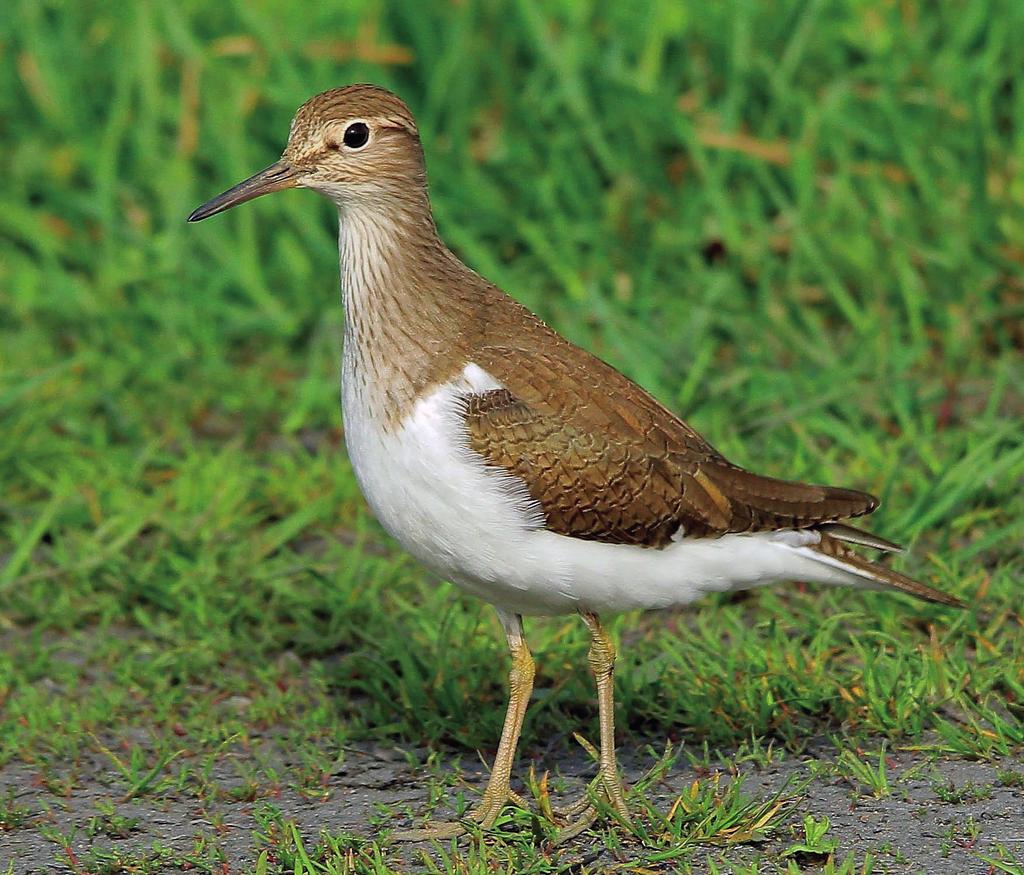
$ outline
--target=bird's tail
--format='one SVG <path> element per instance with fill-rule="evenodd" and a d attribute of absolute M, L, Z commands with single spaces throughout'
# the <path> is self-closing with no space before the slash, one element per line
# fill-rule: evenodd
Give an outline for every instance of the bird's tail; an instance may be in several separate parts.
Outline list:
<path fill-rule="evenodd" d="M 814 528 L 820 535 L 820 542 L 793 547 L 806 558 L 810 558 L 852 578 L 848 583 L 859 583 L 880 588 L 892 588 L 924 600 L 953 607 L 965 607 L 964 603 L 958 599 L 866 558 L 853 550 L 850 544 L 875 549 L 885 552 L 898 552 L 902 549 L 897 545 L 871 534 L 843 524 L 826 524 Z"/>

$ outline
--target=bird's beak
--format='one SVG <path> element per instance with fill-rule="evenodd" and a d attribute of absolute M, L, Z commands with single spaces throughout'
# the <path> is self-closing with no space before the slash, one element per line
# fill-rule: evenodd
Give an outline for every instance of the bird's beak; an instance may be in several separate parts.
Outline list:
<path fill-rule="evenodd" d="M 247 179 L 203 204 L 193 211 L 188 218 L 188 222 L 196 222 L 214 215 L 237 205 L 265 194 L 298 186 L 298 172 L 284 161 L 277 161 L 262 171 Z"/>

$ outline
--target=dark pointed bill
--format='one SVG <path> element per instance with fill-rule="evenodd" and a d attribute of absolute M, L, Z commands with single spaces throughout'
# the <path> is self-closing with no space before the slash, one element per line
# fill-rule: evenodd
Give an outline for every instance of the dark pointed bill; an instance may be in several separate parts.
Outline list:
<path fill-rule="evenodd" d="M 297 186 L 297 175 L 294 169 L 282 161 L 278 161 L 263 170 L 203 204 L 193 211 L 188 218 L 188 222 L 197 222 L 262 195 Z"/>

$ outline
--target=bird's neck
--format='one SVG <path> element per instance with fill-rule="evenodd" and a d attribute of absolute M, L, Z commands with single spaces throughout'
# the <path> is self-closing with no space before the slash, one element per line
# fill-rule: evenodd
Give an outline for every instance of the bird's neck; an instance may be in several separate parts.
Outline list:
<path fill-rule="evenodd" d="M 339 205 L 339 250 L 342 295 L 345 312 L 345 344 L 343 377 L 346 411 L 352 404 L 386 428 L 396 428 L 411 410 L 417 398 L 432 386 L 447 381 L 464 366 L 467 327 L 478 310 L 478 278 L 441 243 L 429 211 L 415 206 L 356 202 Z"/>

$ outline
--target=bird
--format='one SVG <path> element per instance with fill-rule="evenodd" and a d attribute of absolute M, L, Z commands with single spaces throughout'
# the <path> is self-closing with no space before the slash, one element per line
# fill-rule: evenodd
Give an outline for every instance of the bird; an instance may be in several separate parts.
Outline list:
<path fill-rule="evenodd" d="M 600 618 L 618 612 L 681 607 L 711 593 L 736 591 L 785 580 L 895 590 L 943 605 L 962 606 L 959 600 L 868 558 L 863 551 L 899 552 L 898 545 L 848 523 L 877 509 L 878 499 L 859 490 L 793 482 L 753 473 L 729 461 L 690 426 L 612 366 L 575 345 L 467 265 L 442 241 L 433 218 L 422 143 L 414 116 L 402 98 L 375 84 L 355 84 L 318 93 L 296 110 L 281 159 L 195 209 L 187 220 L 195 223 L 264 194 L 292 188 L 311 188 L 338 208 L 340 281 L 344 318 L 341 386 L 344 434 L 349 460 L 366 502 L 386 531 L 427 568 L 495 608 L 511 655 L 508 706 L 492 769 L 478 804 L 462 820 L 432 823 L 392 835 L 401 840 L 442 839 L 493 827 L 507 804 L 526 805 L 509 783 L 536 669 L 524 633 L 523 617 L 578 615 L 590 633 L 588 663 L 596 685 L 600 737 L 595 778 L 584 797 L 561 811 L 561 839 L 579 835 L 603 813 L 631 823 L 627 792 L 616 762 L 613 710 L 615 643 Z"/>

